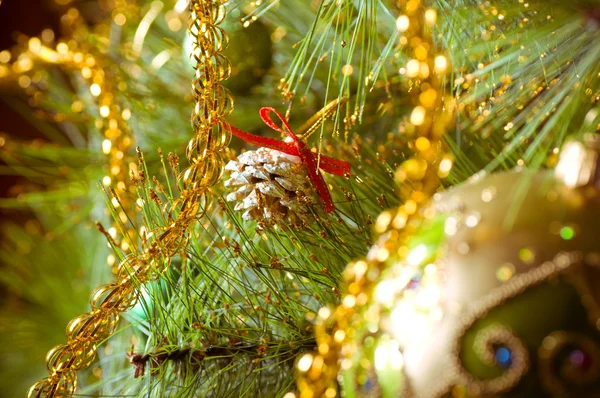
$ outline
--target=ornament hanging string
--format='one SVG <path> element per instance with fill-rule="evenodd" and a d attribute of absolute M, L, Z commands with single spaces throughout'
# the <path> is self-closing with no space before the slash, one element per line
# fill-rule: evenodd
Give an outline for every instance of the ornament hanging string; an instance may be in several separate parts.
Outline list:
<path fill-rule="evenodd" d="M 264 107 L 260 109 L 260 116 L 268 127 L 287 136 L 291 142 L 255 135 L 238 129 L 228 124 L 225 126 L 230 130 L 232 134 L 245 141 L 254 145 L 279 151 L 290 155 L 299 157 L 307 169 L 310 178 L 325 207 L 325 211 L 330 214 L 335 208 L 332 198 L 326 183 L 318 169 L 339 176 L 344 176 L 350 173 L 350 164 L 345 161 L 336 159 L 323 155 L 313 153 L 307 145 L 299 139 L 283 116 L 276 109 L 269 107 Z M 271 118 L 271 113 L 275 113 L 284 126 L 280 128 Z"/>

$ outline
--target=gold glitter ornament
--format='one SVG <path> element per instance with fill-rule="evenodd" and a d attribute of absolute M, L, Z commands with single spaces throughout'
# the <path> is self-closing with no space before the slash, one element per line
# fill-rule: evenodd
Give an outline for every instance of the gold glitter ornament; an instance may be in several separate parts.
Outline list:
<path fill-rule="evenodd" d="M 368 275 L 367 266 L 358 262 L 349 266 L 348 275 L 357 283 L 366 278 L 374 281 L 371 290 L 364 292 L 370 299 L 362 309 L 346 305 L 345 322 L 339 329 L 344 331 L 340 378 L 346 397 L 479 397 L 550 396 L 591 397 L 600 394 L 600 248 L 597 237 L 600 232 L 600 176 L 595 172 L 600 164 L 600 155 L 597 136 L 589 136 L 586 142 L 571 142 L 564 147 L 556 169 L 543 171 L 520 170 L 475 178 L 436 197 L 430 208 L 423 210 L 430 218 L 408 242 L 406 256 L 391 253 L 384 259 L 381 253 L 394 245 L 394 231 L 384 233 L 368 255 L 367 262 L 384 262 L 381 273 Z M 348 291 L 355 289 L 351 282 Z"/>
<path fill-rule="evenodd" d="M 267 148 L 260 148 L 254 151 L 246 151 L 226 165 L 225 169 L 231 172 L 230 179 L 225 182 L 225 186 L 236 191 L 228 194 L 226 200 L 232 202 L 236 202 L 234 209 L 240 211 L 244 211 L 242 218 L 247 221 L 253 220 L 262 225 L 288 225 L 293 228 L 301 228 L 314 219 L 314 212 L 322 208 L 319 197 L 300 158 Z"/>

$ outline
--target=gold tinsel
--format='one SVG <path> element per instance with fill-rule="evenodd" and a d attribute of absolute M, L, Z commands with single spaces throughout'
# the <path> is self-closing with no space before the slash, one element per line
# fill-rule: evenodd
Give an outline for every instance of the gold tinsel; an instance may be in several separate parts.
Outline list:
<path fill-rule="evenodd" d="M 384 234 L 370 252 L 378 255 L 349 264 L 343 278 L 348 292 L 342 297 L 342 302 L 336 309 L 322 308 L 317 315 L 315 329 L 318 351 L 314 353 L 307 353 L 299 359 L 297 366 L 299 371 L 298 386 L 301 398 L 338 397 L 337 380 L 341 358 L 353 358 L 353 342 L 349 340 L 354 333 L 353 328 L 360 323 L 361 310 L 370 302 L 376 280 L 372 279 L 385 264 L 385 260 L 392 253 L 407 255 L 406 241 L 418 228 L 423 218 L 423 211 L 439 186 L 440 179 L 447 176 L 452 166 L 452 159 L 442 151 L 442 139 L 452 119 L 454 107 L 452 99 L 445 97 L 444 78 L 449 68 L 449 60 L 443 55 L 436 53 L 431 32 L 437 16 L 434 10 L 425 8 L 422 0 L 399 0 L 402 13 L 397 20 L 397 28 L 401 33 L 400 46 L 408 46 L 403 50 L 410 54 L 410 59 L 401 71 L 409 80 L 410 92 L 413 102 L 413 108 L 404 125 L 407 134 L 416 153 L 396 170 L 396 180 L 400 184 L 404 203 L 399 209 L 383 212 L 376 222 L 376 233 Z"/>
<path fill-rule="evenodd" d="M 50 375 L 30 388 L 28 397 L 59 397 L 72 396 L 76 389 L 77 371 L 87 367 L 95 360 L 98 344 L 112 335 L 117 326 L 120 314 L 133 306 L 137 298 L 136 286 L 155 279 L 169 266 L 171 257 L 185 248 L 188 238 L 187 231 L 203 213 L 201 204 L 209 188 L 221 178 L 223 170 L 222 151 L 229 143 L 229 134 L 223 125 L 224 119 L 232 111 L 233 101 L 228 91 L 221 85 L 221 81 L 227 78 L 230 72 L 229 62 L 221 53 L 227 40 L 225 32 L 218 26 L 225 17 L 225 10 L 220 1 L 204 0 L 191 0 L 190 7 L 192 23 L 189 31 L 196 32 L 194 58 L 196 62 L 196 72 L 193 83 L 195 105 L 191 122 L 197 135 L 188 143 L 187 155 L 190 165 L 180 179 L 185 190 L 175 204 L 176 212 L 174 221 L 149 239 L 143 251 L 126 258 L 119 266 L 117 282 L 102 286 L 95 290 L 91 298 L 92 310 L 73 319 L 67 326 L 67 342 L 52 349 L 47 356 L 47 368 Z"/>

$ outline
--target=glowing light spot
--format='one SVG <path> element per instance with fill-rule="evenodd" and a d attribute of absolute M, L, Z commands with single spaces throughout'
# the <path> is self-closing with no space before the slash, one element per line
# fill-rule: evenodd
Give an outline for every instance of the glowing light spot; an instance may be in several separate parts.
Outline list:
<path fill-rule="evenodd" d="M 412 78 L 412 77 L 416 77 L 419 73 L 420 67 L 420 63 L 417 59 L 412 59 L 406 63 L 406 76 Z"/>
<path fill-rule="evenodd" d="M 423 244 L 420 244 L 409 253 L 407 257 L 407 262 L 412 266 L 417 266 L 423 263 L 427 257 L 428 253 L 427 246 Z"/>
<path fill-rule="evenodd" d="M 57 52 L 64 54 L 68 53 L 68 45 L 65 43 L 59 43 L 57 46 Z"/>
<path fill-rule="evenodd" d="M 116 25 L 121 26 L 123 26 L 126 22 L 126 16 L 120 13 L 114 17 L 114 21 Z"/>
<path fill-rule="evenodd" d="M 420 137 L 416 140 L 415 144 L 416 148 L 420 151 L 425 151 L 429 149 L 431 145 L 429 140 L 425 137 Z"/>
<path fill-rule="evenodd" d="M 576 142 L 571 142 L 566 144 L 561 152 L 559 161 L 555 169 L 556 176 L 560 179 L 569 187 L 573 187 L 577 186 L 582 178 L 582 171 L 583 163 L 582 161 L 585 157 L 585 150 L 581 144 Z"/>
<path fill-rule="evenodd" d="M 344 76 L 348 76 L 352 75 L 353 71 L 353 69 L 352 65 L 348 64 L 347 64 L 343 66 L 341 71 Z"/>
<path fill-rule="evenodd" d="M 474 213 L 472 214 L 468 215 L 465 221 L 466 226 L 472 228 L 478 225 L 479 221 L 480 221 L 480 217 L 479 213 Z"/>
<path fill-rule="evenodd" d="M 389 280 L 382 280 L 377 286 L 375 290 L 375 298 L 379 303 L 386 304 L 391 304 L 393 300 L 395 293 L 395 287 L 393 282 Z"/>
<path fill-rule="evenodd" d="M 438 173 L 440 177 L 446 177 L 450 172 L 453 166 L 453 162 L 452 159 L 446 157 L 440 162 L 439 167 L 439 173 Z"/>
<path fill-rule="evenodd" d="M 83 69 L 82 67 L 81 73 L 84 78 L 87 79 L 91 78 L 92 74 L 91 69 L 88 67 L 84 67 Z"/>
<path fill-rule="evenodd" d="M 528 248 L 524 248 L 519 251 L 519 258 L 525 263 L 532 263 L 535 259 L 535 255 L 533 251 Z"/>
<path fill-rule="evenodd" d="M 313 362 L 313 356 L 310 354 L 304 354 L 306 355 L 302 356 L 298 362 L 297 367 L 300 372 L 307 372 L 310 368 Z"/>
<path fill-rule="evenodd" d="M 434 60 L 434 68 L 437 73 L 445 73 L 447 69 L 448 65 L 448 63 L 446 57 L 439 55 Z"/>
<path fill-rule="evenodd" d="M 432 9 L 427 9 L 429 10 L 426 10 L 424 15 L 426 23 L 430 25 L 432 25 L 436 22 L 437 16 L 437 15 L 436 11 Z"/>
<path fill-rule="evenodd" d="M 404 359 L 402 354 L 399 349 L 399 345 L 397 341 L 393 340 L 391 341 L 383 342 L 375 349 L 374 358 L 374 362 L 376 370 L 382 371 L 390 368 L 394 370 L 398 370 L 402 369 L 404 363 Z"/>
<path fill-rule="evenodd" d="M 445 234 L 449 236 L 453 236 L 456 234 L 458 227 L 458 221 L 455 217 L 450 217 L 445 220 L 444 226 L 444 230 Z"/>
<path fill-rule="evenodd" d="M 498 280 L 503 282 L 507 281 L 514 275 L 515 271 L 514 265 L 509 263 L 506 263 L 497 269 L 496 274 L 496 276 Z"/>
<path fill-rule="evenodd" d="M 103 183 L 103 185 L 108 186 L 111 184 L 111 178 L 109 176 L 105 176 L 102 181 Z"/>
<path fill-rule="evenodd" d="M 494 187 L 490 187 L 483 190 L 482 189 L 481 197 L 482 201 L 486 202 L 490 202 L 493 198 L 495 195 L 495 189 Z"/>
<path fill-rule="evenodd" d="M 331 310 L 327 307 L 323 307 L 318 311 L 318 315 L 321 319 L 325 320 L 328 319 L 331 315 Z"/>
<path fill-rule="evenodd" d="M 95 83 L 91 85 L 90 90 L 91 94 L 96 97 L 100 95 L 102 90 L 101 91 L 101 87 L 97 84 Z"/>
<path fill-rule="evenodd" d="M 413 200 L 407 200 L 404 205 L 404 209 L 407 214 L 413 214 L 415 213 L 417 209 L 417 205 L 415 201 Z"/>
<path fill-rule="evenodd" d="M 34 37 L 30 39 L 28 45 L 30 51 L 37 54 L 38 53 L 41 51 L 42 47 L 41 41 L 39 38 L 35 37 Z"/>
<path fill-rule="evenodd" d="M 574 238 L 575 234 L 575 232 L 573 228 L 568 226 L 565 226 L 561 228 L 559 234 L 563 240 L 570 240 Z"/>
<path fill-rule="evenodd" d="M 377 251 L 376 257 L 377 261 L 382 262 L 386 261 L 389 257 L 389 251 L 385 248 L 383 247 L 378 250 Z"/>
<path fill-rule="evenodd" d="M 18 84 L 23 88 L 25 88 L 29 87 L 31 83 L 31 79 L 29 76 L 23 75 L 24 76 L 20 76 L 18 80 Z"/>
<path fill-rule="evenodd" d="M 345 339 L 346 335 L 346 333 L 342 330 L 337 330 L 334 334 L 334 340 L 337 342 L 341 342 Z"/>
<path fill-rule="evenodd" d="M 106 118 L 107 117 L 110 115 L 110 108 L 107 106 L 105 105 L 100 108 L 100 112 L 101 116 Z"/>
<path fill-rule="evenodd" d="M 424 107 L 420 106 L 416 106 L 413 110 L 410 117 L 410 121 L 413 125 L 418 126 L 422 125 L 424 123 L 425 119 L 426 112 Z"/>
<path fill-rule="evenodd" d="M 0 63 L 6 63 L 10 62 L 11 57 L 11 53 L 9 51 L 5 50 L 0 52 Z"/>
<path fill-rule="evenodd" d="M 178 0 L 175 6 L 174 7 L 174 11 L 177 13 L 181 13 L 185 11 L 187 9 L 188 5 L 188 0 Z"/>
<path fill-rule="evenodd" d="M 399 212 L 394 219 L 392 224 L 394 228 L 399 229 L 401 229 L 405 227 L 407 221 L 407 217 L 404 213 L 400 212 Z"/>
<path fill-rule="evenodd" d="M 344 306 L 348 308 L 353 308 L 356 303 L 356 297 L 353 295 L 348 295 L 344 297 L 343 302 Z"/>
<path fill-rule="evenodd" d="M 363 261 L 359 261 L 354 264 L 354 272 L 357 279 L 361 278 L 365 273 L 367 270 L 367 263 Z"/>
<path fill-rule="evenodd" d="M 375 224 L 375 228 L 377 232 L 382 233 L 386 230 L 388 226 L 392 219 L 392 217 L 391 213 L 386 211 L 386 212 L 381 213 L 378 217 Z"/>
<path fill-rule="evenodd" d="M 183 26 L 183 25 L 180 19 L 176 17 L 175 17 L 168 19 L 167 23 L 170 30 L 176 32 L 180 30 Z"/>
<path fill-rule="evenodd" d="M 410 22 L 409 18 L 405 15 L 401 15 L 397 20 L 396 22 L 396 26 L 399 32 L 405 32 L 408 28 L 410 24 Z"/>

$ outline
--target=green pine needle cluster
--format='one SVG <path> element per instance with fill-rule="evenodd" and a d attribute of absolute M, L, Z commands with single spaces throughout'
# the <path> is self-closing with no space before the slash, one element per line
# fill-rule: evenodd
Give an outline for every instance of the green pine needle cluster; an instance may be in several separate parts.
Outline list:
<path fill-rule="evenodd" d="M 394 181 L 394 169 L 412 153 L 401 126 L 410 108 L 399 69 L 406 60 L 398 45 L 399 34 L 395 25 L 399 11 L 390 0 L 337 1 L 275 0 L 254 4 L 242 0 L 228 3 L 230 24 L 259 19 L 272 35 L 273 65 L 261 84 L 236 99 L 236 109 L 228 122 L 240 128 L 273 138 L 274 134 L 258 118 L 259 106 L 290 107 L 292 125 L 297 127 L 331 100 L 340 99 L 337 111 L 308 142 L 323 153 L 352 163 L 351 177 L 325 177 L 338 210 L 328 216 L 315 210 L 316 221 L 301 231 L 281 226 L 262 227 L 244 220 L 225 199 L 228 190 L 221 184 L 212 189 L 205 214 L 186 238 L 190 245 L 172 260 L 159 281 L 138 289 L 139 302 L 124 318 L 117 333 L 103 345 L 97 363 L 80 375 L 79 394 L 94 396 L 147 396 L 280 397 L 294 389 L 294 361 L 302 352 L 316 348 L 311 321 L 319 307 L 338 302 L 341 276 L 348 261 L 366 255 L 373 241 L 372 224 L 382 210 L 401 203 Z M 28 116 L 50 143 L 41 145 L 8 138 L 0 152 L 5 165 L 0 172 L 20 174 L 32 187 L 15 199 L 0 201 L 1 206 L 28 209 L 37 221 L 23 226 L 6 223 L 0 253 L 3 270 L 0 282 L 10 294 L 0 305 L 0 357 L 0 374 L 5 385 L 18 372 L 27 384 L 42 375 L 43 352 L 59 342 L 68 319 L 85 310 L 90 290 L 111 280 L 106 255 L 122 259 L 128 254 L 109 246 L 93 226 L 97 220 L 120 231 L 130 227 L 142 232 L 129 243 L 139 251 L 145 234 L 159 234 L 173 219 L 180 188 L 178 179 L 180 164 L 166 153 L 184 154 L 187 140 L 193 135 L 188 121 L 192 106 L 189 85 L 193 72 L 185 45 L 186 29 L 171 30 L 166 17 L 178 3 L 173 0 L 139 2 L 142 13 L 128 16 L 125 26 L 110 22 L 107 29 L 82 28 L 76 39 L 98 53 L 115 83 L 127 88 L 116 92 L 120 103 L 132 110 L 129 125 L 144 156 L 138 161 L 147 178 L 137 182 L 139 212 L 119 220 L 110 191 L 99 188 L 106 171 L 100 148 L 103 137 L 95 122 L 101 113 L 79 71 L 56 65 L 36 65 L 36 88 L 18 95 L 8 78 L 0 95 L 20 112 Z M 447 82 L 448 92 L 457 98 L 459 112 L 454 129 L 446 141 L 455 158 L 455 167 L 446 185 L 458 184 L 474 174 L 521 166 L 542 167 L 553 162 L 557 148 L 570 136 L 594 130 L 598 124 L 600 31 L 594 1 L 513 1 L 437 0 L 430 2 L 439 17 L 434 39 L 448 52 L 453 71 Z M 159 11 L 144 36 L 140 36 L 140 24 L 153 7 Z M 234 138 L 229 157 L 250 148 Z M 85 104 L 79 113 L 72 110 L 74 100 Z M 16 396 L 26 387 L 14 384 Z M 280 77 L 287 95 L 279 94 Z"/>

